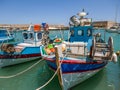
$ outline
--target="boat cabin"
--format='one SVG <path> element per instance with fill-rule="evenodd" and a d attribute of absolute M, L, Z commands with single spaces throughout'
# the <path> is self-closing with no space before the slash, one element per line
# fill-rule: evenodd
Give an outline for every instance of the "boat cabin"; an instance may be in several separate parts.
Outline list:
<path fill-rule="evenodd" d="M 30 25 L 29 29 L 26 31 L 25 31 L 22 33 L 23 37 L 23 42 L 25 43 L 29 43 L 34 44 L 35 42 L 36 46 L 38 43 L 40 45 L 42 40 L 43 34 L 43 32 L 45 31 L 41 30 L 41 26 L 39 25 Z"/>
<path fill-rule="evenodd" d="M 83 27 L 80 26 L 76 27 L 71 27 L 70 30 L 71 35 L 70 36 L 70 40 L 69 38 L 70 42 L 88 42 L 89 39 L 92 39 L 92 34 L 93 30 L 92 32 L 92 26 L 85 26 Z"/>
<path fill-rule="evenodd" d="M 92 38 L 93 28 L 91 22 L 92 24 L 92 19 L 90 18 L 85 18 L 83 17 L 87 15 L 87 13 L 83 11 L 77 14 L 77 15 L 81 17 L 79 18 L 78 19 L 75 15 L 70 18 L 70 37 L 69 41 L 72 42 L 88 42 L 90 38 L 91 40 Z"/>
<path fill-rule="evenodd" d="M 66 45 L 68 46 L 66 47 L 70 48 L 71 52 L 75 53 L 73 54 L 78 54 L 85 55 L 85 53 L 86 53 L 87 56 L 87 53 L 85 52 L 88 52 L 90 51 L 92 44 L 93 36 L 93 32 L 92 19 L 90 18 L 86 18 L 84 17 L 88 14 L 87 13 L 83 11 L 77 14 L 77 15 L 81 17 L 79 18 L 78 19 L 75 15 L 70 18 L 70 35 L 69 42 L 72 42 Z"/>

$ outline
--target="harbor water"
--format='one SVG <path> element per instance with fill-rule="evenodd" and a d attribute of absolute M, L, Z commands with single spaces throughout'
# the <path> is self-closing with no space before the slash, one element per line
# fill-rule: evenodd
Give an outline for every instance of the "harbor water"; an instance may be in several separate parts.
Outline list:
<path fill-rule="evenodd" d="M 45 61 L 41 59 L 40 58 L 41 62 L 36 65 L 22 74 L 18 75 L 19 76 L 14 76 L 32 66 L 33 65 L 39 61 L 40 60 L 35 60 L 33 61 L 20 64 L 7 67 L 1 68 L 0 69 L 0 90 L 35 90 L 46 83 L 52 77 L 53 73 L 48 67 Z M 73 90 L 120 90 L 120 57 L 118 57 L 118 61 L 115 65 L 113 62 L 108 63 L 108 65 L 103 69 L 95 75 L 94 76 L 79 84 L 72 88 L 70 89 Z M 109 36 L 112 36 L 114 41 L 114 48 L 115 52 L 119 50 L 120 50 L 120 34 L 114 33 L 109 33 L 104 30 L 100 29 L 102 30 L 95 30 L 94 34 L 100 32 L 102 36 L 105 40 L 108 40 Z M 64 40 L 68 40 L 69 36 L 69 30 L 54 30 L 50 31 L 50 39 L 54 39 L 56 37 L 64 38 Z M 62 90 L 59 83 L 57 76 L 55 76 L 55 78 L 48 84 L 43 88 L 40 90 Z M 15 42 L 21 42 L 22 40 L 22 36 L 21 38 L 22 32 L 23 31 L 15 31 Z M 13 77 L 10 78 L 9 76 L 13 76 Z M 2 77 L 5 76 L 6 78 Z"/>

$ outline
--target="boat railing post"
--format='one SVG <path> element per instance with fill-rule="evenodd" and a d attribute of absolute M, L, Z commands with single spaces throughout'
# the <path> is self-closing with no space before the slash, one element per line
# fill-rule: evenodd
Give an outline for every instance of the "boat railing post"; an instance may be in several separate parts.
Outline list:
<path fill-rule="evenodd" d="M 60 59 L 59 61 L 59 59 L 58 46 L 55 46 L 55 52 L 56 62 L 57 68 L 59 68 L 58 72 L 57 73 L 60 85 L 61 85 L 62 89 L 63 89 L 62 74 L 61 69 Z"/>

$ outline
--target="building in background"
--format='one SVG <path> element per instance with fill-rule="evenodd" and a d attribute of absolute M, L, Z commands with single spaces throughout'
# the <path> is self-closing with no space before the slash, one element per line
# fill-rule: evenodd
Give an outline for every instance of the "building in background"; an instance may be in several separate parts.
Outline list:
<path fill-rule="evenodd" d="M 110 29 L 110 27 L 112 27 L 116 24 L 118 23 L 111 21 L 94 21 L 93 24 L 94 29 L 95 28 L 99 28 Z"/>
<path fill-rule="evenodd" d="M 120 26 L 120 23 L 118 23 L 111 21 L 95 21 L 91 24 L 93 24 L 93 27 L 97 29 L 100 28 L 106 29 L 110 29 L 110 27 L 112 27 L 116 25 L 116 26 Z M 0 24 L 0 28 L 5 28 L 9 30 L 27 30 L 30 24 Z M 49 29 L 52 30 L 56 30 L 60 29 L 67 30 L 69 29 L 69 27 L 64 25 L 59 25 L 53 24 L 55 25 L 51 24 L 53 25 L 49 25 Z"/>
<path fill-rule="evenodd" d="M 5 28 L 9 30 L 27 30 L 30 24 L 0 24 L 0 28 L 3 29 L 1 28 Z M 68 26 L 60 25 L 49 25 L 49 29 L 52 30 L 65 29 L 69 29 L 69 27 Z"/>

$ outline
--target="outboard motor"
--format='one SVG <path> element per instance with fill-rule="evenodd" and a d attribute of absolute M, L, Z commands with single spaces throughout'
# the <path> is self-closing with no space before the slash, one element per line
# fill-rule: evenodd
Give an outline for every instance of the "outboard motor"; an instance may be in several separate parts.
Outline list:
<path fill-rule="evenodd" d="M 80 21 L 75 15 L 71 17 L 70 20 L 75 26 L 76 26 L 80 25 Z"/>

